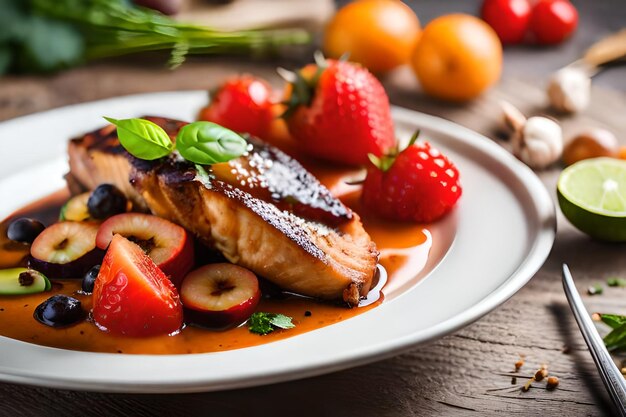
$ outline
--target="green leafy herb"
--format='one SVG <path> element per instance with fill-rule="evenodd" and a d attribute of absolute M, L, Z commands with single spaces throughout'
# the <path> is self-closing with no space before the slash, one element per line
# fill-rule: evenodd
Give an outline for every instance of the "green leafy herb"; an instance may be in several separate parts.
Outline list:
<path fill-rule="evenodd" d="M 246 152 L 247 142 L 239 134 L 214 123 L 201 121 L 189 124 L 183 127 L 178 133 L 176 141 L 176 146 L 179 153 L 187 160 L 198 164 L 207 165 L 223 162 L 226 162 L 239 156 Z"/>
<path fill-rule="evenodd" d="M 610 333 L 605 336 L 604 341 L 606 346 L 609 351 L 618 350 L 622 350 L 626 348 L 626 323 L 613 329 Z"/>
<path fill-rule="evenodd" d="M 601 284 L 595 284 L 595 285 L 588 287 L 587 292 L 590 295 L 598 295 L 603 293 L 603 288 Z"/>
<path fill-rule="evenodd" d="M 161 127 L 150 121 L 138 118 L 118 120 L 106 117 L 105 119 L 116 126 L 119 139 L 123 147 L 131 154 L 139 159 L 150 160 L 158 159 L 168 155 L 173 151 L 174 145 L 166 132 Z"/>
<path fill-rule="evenodd" d="M 598 314 L 600 317 L 601 321 L 608 325 L 609 326 L 613 329 L 615 329 L 625 324 L 626 324 L 626 316 L 617 315 L 611 314 Z"/>
<path fill-rule="evenodd" d="M 276 328 L 287 329 L 292 328 L 296 326 L 292 323 L 292 318 L 281 314 L 261 312 L 257 312 L 252 314 L 248 322 L 250 332 L 261 335 L 265 335 L 273 332 Z"/>
<path fill-rule="evenodd" d="M 625 287 L 626 285 L 626 279 L 621 278 L 617 278 L 613 277 L 614 278 L 608 278 L 607 281 L 607 285 L 611 287 Z"/>
<path fill-rule="evenodd" d="M 0 0 L 0 48 L 5 56 L 10 49 L 10 64 L 0 65 L 0 71 L 10 70 L 20 72 L 47 72 L 79 64 L 87 60 L 149 51 L 166 50 L 171 52 L 170 66 L 175 67 L 182 64 L 188 54 L 242 53 L 261 53 L 270 52 L 283 45 L 311 43 L 311 35 L 305 30 L 298 28 L 271 30 L 221 31 L 197 25 L 180 22 L 151 9 L 136 6 L 129 0 Z"/>

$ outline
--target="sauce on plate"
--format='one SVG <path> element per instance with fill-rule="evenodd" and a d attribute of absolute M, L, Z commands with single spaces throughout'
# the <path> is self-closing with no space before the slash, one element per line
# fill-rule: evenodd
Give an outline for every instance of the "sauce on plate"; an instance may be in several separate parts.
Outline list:
<path fill-rule="evenodd" d="M 52 328 L 39 323 L 33 317 L 33 312 L 38 305 L 55 294 L 65 294 L 79 299 L 87 312 L 91 309 L 91 295 L 80 294 L 81 280 L 53 280 L 52 290 L 38 294 L 14 296 L 0 296 L 0 335 L 27 342 L 53 347 L 83 351 L 142 354 L 180 354 L 213 352 L 244 348 L 280 340 L 318 329 L 350 318 L 368 311 L 383 302 L 383 294 L 389 294 L 411 282 L 425 266 L 433 243 L 432 233 L 422 225 L 382 221 L 367 215 L 359 204 L 359 186 L 347 185 L 345 181 L 365 174 L 359 171 L 307 166 L 341 201 L 360 214 L 365 227 L 381 252 L 380 263 L 387 271 L 388 280 L 378 300 L 366 306 L 352 308 L 293 295 L 263 298 L 256 311 L 280 313 L 292 317 L 296 327 L 288 330 L 277 330 L 265 336 L 250 333 L 246 325 L 224 331 L 214 331 L 193 326 L 186 326 L 176 335 L 145 338 L 133 338 L 113 335 L 99 330 L 89 319 L 66 328 Z M 70 197 L 66 190 L 61 190 L 18 211 L 0 224 L 0 269 L 23 265 L 29 252 L 29 246 L 9 241 L 6 237 L 6 229 L 12 218 L 24 216 L 33 217 L 49 225 L 57 220 L 61 205 Z"/>

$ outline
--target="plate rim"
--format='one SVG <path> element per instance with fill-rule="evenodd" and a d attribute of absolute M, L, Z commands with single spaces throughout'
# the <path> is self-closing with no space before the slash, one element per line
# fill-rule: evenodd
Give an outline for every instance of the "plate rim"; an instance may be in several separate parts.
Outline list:
<path fill-rule="evenodd" d="M 11 382 L 42 386 L 108 392 L 121 392 L 170 393 L 209 391 L 248 387 L 268 383 L 281 382 L 324 374 L 390 357 L 410 349 L 417 345 L 449 334 L 479 319 L 509 299 L 527 283 L 541 267 L 549 255 L 556 236 L 556 207 L 547 189 L 533 171 L 492 140 L 472 130 L 446 119 L 404 108 L 392 106 L 394 121 L 418 118 L 417 124 L 427 124 L 429 130 L 435 130 L 450 136 L 462 137 L 465 143 L 490 157 L 495 157 L 513 173 L 520 182 L 533 188 L 532 201 L 540 223 L 536 230 L 537 235 L 523 260 L 513 272 L 485 297 L 464 311 L 435 325 L 403 337 L 373 345 L 350 352 L 349 358 L 339 354 L 321 364 L 311 363 L 267 374 L 249 376 L 245 379 L 224 380 L 218 385 L 207 385 L 205 380 L 189 381 L 173 384 L 142 381 L 138 382 L 82 380 L 43 377 L 35 372 L 13 372 L 0 365 L 0 379 Z M 50 116 L 59 111 L 68 111 L 88 105 L 101 105 L 122 100 L 173 96 L 201 95 L 206 98 L 206 92 L 201 90 L 134 94 L 69 105 L 0 122 L 0 131 L 7 125 L 26 122 L 30 119 L 46 115 Z M 32 345 L 45 350 L 67 352 L 83 355 L 108 355 L 121 357 L 115 354 L 80 352 Z M 8 345 L 32 344 L 1 337 L 0 342 L 9 340 Z M 124 355 L 136 358 L 155 355 Z"/>

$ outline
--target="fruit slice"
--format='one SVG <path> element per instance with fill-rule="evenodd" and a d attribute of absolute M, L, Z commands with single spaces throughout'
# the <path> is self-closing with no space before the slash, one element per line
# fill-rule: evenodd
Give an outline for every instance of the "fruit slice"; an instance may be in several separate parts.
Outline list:
<path fill-rule="evenodd" d="M 565 169 L 560 175 L 557 187 L 558 200 L 561 209 L 566 218 L 578 229 L 597 239 L 609 241 L 626 241 L 626 161 L 605 157 L 584 160 L 576 163 Z"/>
<path fill-rule="evenodd" d="M 38 293 L 46 291 L 51 288 L 51 284 L 47 277 L 38 271 L 26 268 L 12 268 L 0 270 L 0 295 L 21 295 Z"/>
<path fill-rule="evenodd" d="M 169 279 L 143 251 L 138 245 L 119 235 L 114 235 L 105 256 L 93 290 L 93 317 L 96 324 L 103 330 L 122 335 L 137 337 L 142 337 L 176 333 L 181 328 L 183 321 L 183 310 L 177 291 Z"/>
<path fill-rule="evenodd" d="M 75 196 L 71 198 L 62 206 L 59 217 L 59 221 L 83 221 L 89 219 L 90 217 L 87 207 L 87 202 L 91 193 L 87 192 Z"/>
<path fill-rule="evenodd" d="M 95 242 L 98 229 L 98 225 L 93 223 L 67 221 L 54 224 L 45 229 L 35 240 L 31 247 L 31 258 L 28 263 L 30 267 L 44 273 L 51 278 L 80 278 L 93 266 L 100 263 L 104 252 L 96 248 Z"/>
<path fill-rule="evenodd" d="M 111 217 L 101 225 L 96 238 L 96 245 L 102 249 L 106 249 L 115 234 L 119 234 L 136 243 L 146 252 L 165 274 L 169 276 L 173 283 L 178 287 L 183 278 L 194 267 L 194 256 L 193 239 L 184 228 L 159 217 L 137 213 L 126 213 Z"/>
<path fill-rule="evenodd" d="M 200 325 L 213 328 L 225 328 L 237 325 L 247 320 L 254 311 L 260 299 L 261 294 L 256 276 L 249 270 L 232 264 L 224 263 L 205 265 L 193 271 L 185 277 L 181 287 L 181 297 L 185 310 L 185 316 L 187 320 Z"/>

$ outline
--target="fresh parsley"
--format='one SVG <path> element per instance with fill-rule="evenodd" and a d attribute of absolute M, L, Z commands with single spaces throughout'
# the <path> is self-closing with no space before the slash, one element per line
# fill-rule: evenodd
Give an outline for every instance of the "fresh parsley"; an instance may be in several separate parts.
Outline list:
<path fill-rule="evenodd" d="M 296 326 L 292 323 L 292 318 L 278 313 L 257 312 L 252 314 L 248 321 L 248 325 L 250 332 L 261 335 L 265 335 L 273 332 L 276 328 L 285 329 L 289 329 Z"/>
<path fill-rule="evenodd" d="M 154 160 L 167 156 L 176 149 L 183 158 L 196 164 L 207 165 L 228 161 L 238 157 L 245 153 L 248 145 L 245 139 L 233 131 L 211 122 L 202 121 L 191 123 L 183 127 L 177 135 L 175 145 L 171 140 L 168 134 L 158 125 L 148 120 L 137 118 L 119 120 L 107 117 L 103 117 L 108 121 L 116 126 L 119 139 L 122 146 L 131 154 L 139 159 Z"/>

